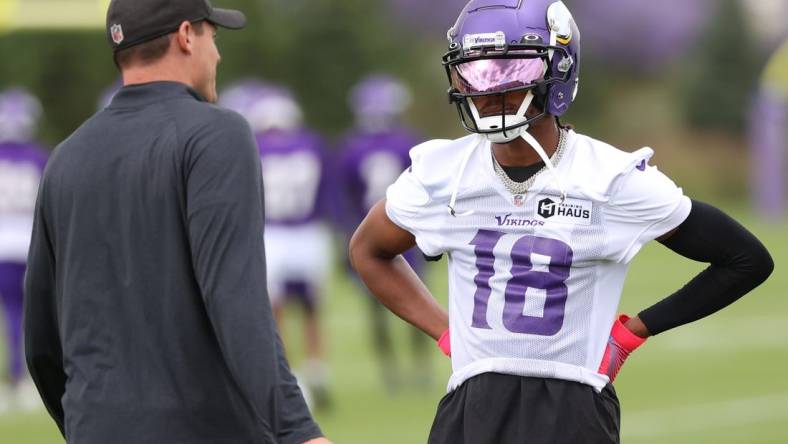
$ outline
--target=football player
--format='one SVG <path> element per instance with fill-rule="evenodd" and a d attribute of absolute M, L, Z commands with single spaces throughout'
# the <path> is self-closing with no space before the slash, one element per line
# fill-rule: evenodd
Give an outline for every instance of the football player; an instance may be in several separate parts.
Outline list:
<path fill-rule="evenodd" d="M 349 93 L 349 104 L 355 116 L 355 125 L 340 143 L 341 156 L 338 176 L 343 186 L 344 209 L 341 222 L 349 237 L 373 205 L 385 197 L 386 190 L 409 164 L 409 150 L 421 140 L 401 122 L 401 118 L 412 100 L 410 92 L 404 84 L 394 77 L 384 74 L 372 74 L 362 79 Z M 388 324 L 389 315 L 377 299 L 369 297 L 372 332 L 373 349 L 380 363 L 384 384 L 390 392 L 396 391 L 402 380 L 398 367 L 391 331 Z M 417 369 L 414 373 L 417 383 L 427 385 L 430 380 L 429 357 L 428 338 L 416 329 L 412 329 L 412 350 Z M 421 276 L 424 268 L 424 260 L 417 248 L 406 251 L 403 255 L 412 268 Z"/>
<path fill-rule="evenodd" d="M 315 133 L 303 127 L 302 111 L 290 91 L 281 86 L 252 81 L 244 81 L 226 90 L 221 96 L 220 104 L 235 110 L 246 117 L 255 133 L 260 152 L 265 192 L 265 233 L 267 276 L 269 295 L 278 324 L 283 329 L 283 310 L 286 300 L 293 297 L 304 309 L 306 358 L 303 374 L 306 386 L 317 408 L 326 407 L 328 402 L 327 381 L 327 370 L 324 360 L 324 349 L 320 323 L 320 299 L 328 280 L 332 256 L 330 231 L 326 224 L 331 210 L 333 194 L 329 189 L 329 169 L 322 139 Z"/>
<path fill-rule="evenodd" d="M 23 351 L 22 326 L 23 280 L 31 234 L 34 209 L 38 187 L 47 158 L 47 152 L 34 141 L 34 133 L 42 110 L 39 100 L 26 91 L 14 88 L 0 92 L 0 297 L 5 315 L 7 346 L 8 387 L 0 387 L 0 411 L 16 407 L 29 410 L 40 405 L 37 392 L 26 374 Z"/>
<path fill-rule="evenodd" d="M 412 164 L 388 190 L 386 200 L 375 205 L 354 235 L 350 248 L 352 263 L 370 290 L 392 311 L 436 339 L 442 350 L 451 356 L 453 371 L 430 432 L 429 443 L 619 443 L 619 404 L 611 384 L 628 355 L 651 336 L 704 317 L 722 309 L 764 281 L 774 268 L 769 253 L 751 233 L 718 209 L 685 196 L 681 189 L 649 162 L 654 152 L 648 147 L 629 153 L 569 129 L 558 120 L 572 104 L 578 89 L 580 35 L 568 8 L 558 0 L 471 0 L 448 33 L 449 49 L 443 60 L 451 83 L 449 95 L 470 135 L 456 140 L 432 140 L 410 150 Z M 645 243 L 655 239 L 682 256 L 712 264 L 676 293 L 632 316 L 615 316 L 629 263 Z M 449 256 L 449 306 L 447 315 L 399 254 L 415 245 L 429 256 Z"/>

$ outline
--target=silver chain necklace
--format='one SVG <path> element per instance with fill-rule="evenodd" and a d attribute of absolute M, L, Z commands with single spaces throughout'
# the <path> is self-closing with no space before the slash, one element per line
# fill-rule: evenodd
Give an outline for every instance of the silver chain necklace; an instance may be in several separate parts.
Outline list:
<path fill-rule="evenodd" d="M 527 190 L 532 186 L 538 175 L 547 170 L 547 165 L 544 166 L 538 171 L 524 182 L 518 182 L 511 179 L 506 173 L 495 157 L 493 151 L 491 151 L 495 173 L 500 179 L 508 191 L 515 195 L 521 195 L 527 193 Z M 567 130 L 561 128 L 559 131 L 559 141 L 555 153 L 549 158 L 554 167 L 558 165 L 564 153 L 567 139 Z"/>

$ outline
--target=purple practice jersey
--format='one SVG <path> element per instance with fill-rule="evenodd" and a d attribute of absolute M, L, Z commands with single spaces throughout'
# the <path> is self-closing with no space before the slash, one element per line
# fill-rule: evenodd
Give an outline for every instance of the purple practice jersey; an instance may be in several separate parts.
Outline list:
<path fill-rule="evenodd" d="M 344 207 L 344 215 L 341 222 L 348 234 L 352 233 L 375 203 L 385 198 L 387 189 L 410 164 L 409 153 L 410 149 L 422 140 L 406 129 L 400 128 L 378 132 L 353 132 L 344 139 L 340 170 L 343 185 Z M 404 254 L 407 260 L 417 271 L 422 267 L 417 249 L 413 249 Z"/>
<path fill-rule="evenodd" d="M 421 141 L 413 134 L 404 128 L 372 133 L 362 132 L 353 132 L 344 139 L 340 172 L 343 182 L 346 216 L 343 221 L 348 232 L 353 232 L 375 203 L 386 197 L 386 190 L 410 164 L 409 150 Z"/>
<path fill-rule="evenodd" d="M 322 139 L 315 133 L 304 129 L 295 131 L 279 130 L 272 130 L 260 133 L 256 137 L 260 152 L 265 192 L 265 208 L 266 224 L 285 225 L 293 226 L 328 218 L 333 206 L 331 200 L 333 194 L 327 189 L 331 182 L 328 178 L 330 170 L 327 166 L 327 158 Z"/>
<path fill-rule="evenodd" d="M 47 159 L 47 152 L 35 144 L 24 142 L 0 142 L 0 262 L 25 262 L 29 245 L 35 204 L 38 187 Z"/>

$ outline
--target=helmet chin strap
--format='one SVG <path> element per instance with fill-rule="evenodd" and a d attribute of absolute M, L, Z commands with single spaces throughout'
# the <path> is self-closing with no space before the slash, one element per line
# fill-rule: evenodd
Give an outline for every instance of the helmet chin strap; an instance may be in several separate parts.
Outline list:
<path fill-rule="evenodd" d="M 512 126 L 523 123 L 527 120 L 526 113 L 530 105 L 533 101 L 535 97 L 531 91 L 529 91 L 515 114 L 508 114 L 503 116 L 503 119 L 500 115 L 485 117 L 481 117 L 477 107 L 471 98 L 467 98 L 474 122 L 479 130 L 488 131 L 499 129 L 499 131 L 483 134 L 491 143 L 505 143 L 510 142 L 526 131 L 529 125 L 524 125 L 510 130 L 506 130 L 506 126 Z"/>
<path fill-rule="evenodd" d="M 527 119 L 525 115 L 527 110 L 534 98 L 533 94 L 529 91 L 520 107 L 515 115 L 493 116 L 482 118 L 471 97 L 467 99 L 475 123 L 478 129 L 485 130 L 492 130 L 498 128 L 502 123 L 506 128 L 507 124 L 515 125 L 526 121 Z M 448 208 L 449 213 L 455 217 L 462 217 L 474 214 L 473 210 L 462 212 L 456 212 L 455 207 L 461 180 L 471 156 L 481 143 L 465 154 L 458 173 L 456 177 Z M 525 132 L 529 125 L 525 125 L 511 130 L 484 134 L 485 138 L 493 143 L 506 143 L 512 141 Z"/>
<path fill-rule="evenodd" d="M 561 178 L 557 173 L 554 166 L 541 145 L 527 130 L 531 124 L 527 124 L 512 130 L 483 134 L 487 140 L 493 143 L 508 143 L 519 137 L 523 138 L 536 152 L 544 163 L 557 183 L 560 193 L 561 203 L 566 200 L 566 189 Z M 455 207 L 461 180 L 471 156 L 479 145 L 466 153 L 461 164 L 460 169 L 456 177 L 448 208 L 450 215 L 462 217 L 474 214 L 473 210 L 462 212 L 456 212 Z M 479 113 L 472 99 L 468 98 L 470 107 L 478 129 L 489 130 L 491 126 L 502 123 L 498 116 L 481 118 Z M 513 126 L 528 119 L 525 114 L 534 98 L 533 94 L 529 91 L 520 108 L 513 118 L 520 122 L 512 122 Z M 510 115 L 506 115 L 503 120 L 506 121 Z"/>
<path fill-rule="evenodd" d="M 561 194 L 561 202 L 564 202 L 566 198 L 566 188 L 561 178 L 556 171 L 556 170 L 550 159 L 541 145 L 528 131 L 523 131 L 520 135 L 534 150 L 540 157 L 556 181 Z"/>
<path fill-rule="evenodd" d="M 566 198 L 566 189 L 560 177 L 557 173 L 554 166 L 541 145 L 528 131 L 530 123 L 516 128 L 493 133 L 484 133 L 484 135 L 490 142 L 499 144 L 511 142 L 518 137 L 523 138 L 536 152 L 540 157 L 556 181 L 560 190 L 562 203 Z M 514 125 L 527 121 L 526 113 L 530 105 L 535 98 L 534 94 L 529 90 L 520 107 L 515 115 L 506 115 L 503 120 L 508 124 Z M 495 116 L 480 118 L 478 111 L 471 99 L 468 99 L 470 103 L 470 107 L 478 128 L 484 130 L 490 130 L 492 126 L 497 126 L 501 124 L 500 117 Z"/>
<path fill-rule="evenodd" d="M 455 207 L 461 180 L 469 161 L 471 157 L 478 147 L 482 145 L 484 139 L 479 138 L 479 143 L 471 149 L 468 150 L 464 157 L 454 183 L 453 189 L 448 207 L 449 214 L 454 217 L 462 217 L 469 216 L 475 213 L 472 209 L 464 212 L 456 212 Z"/>

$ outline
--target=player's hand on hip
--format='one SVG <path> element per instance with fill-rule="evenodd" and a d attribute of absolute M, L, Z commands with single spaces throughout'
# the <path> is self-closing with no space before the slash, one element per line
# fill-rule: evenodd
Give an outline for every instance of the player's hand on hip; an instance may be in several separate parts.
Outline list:
<path fill-rule="evenodd" d="M 315 438 L 305 442 L 302 444 L 333 444 L 328 439 L 324 437 L 319 437 L 321 438 Z"/>
<path fill-rule="evenodd" d="M 598 373 L 607 375 L 612 383 L 629 355 L 636 349 L 646 341 L 646 337 L 641 337 L 632 332 L 625 324 L 631 319 L 626 315 L 621 315 L 615 321 L 613 325 Z"/>
<path fill-rule="evenodd" d="M 446 329 L 441 335 L 437 341 L 437 345 L 446 356 L 451 357 L 451 351 L 450 336 L 449 329 Z"/>

